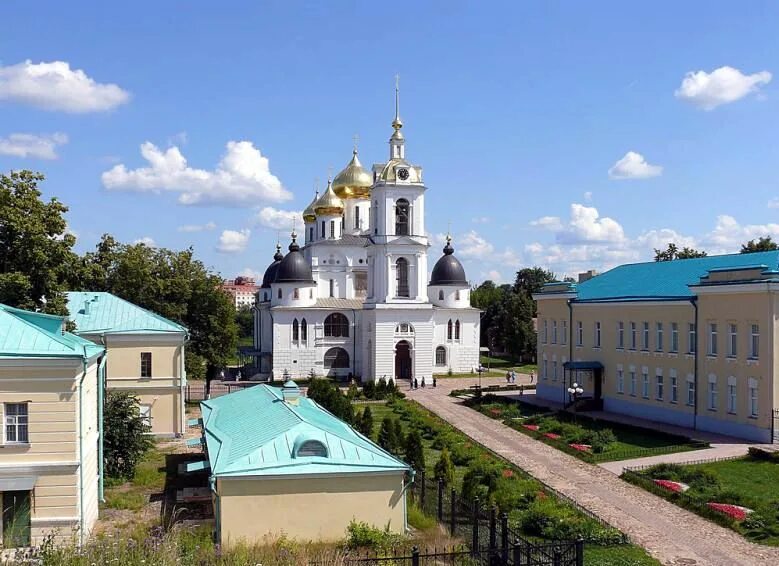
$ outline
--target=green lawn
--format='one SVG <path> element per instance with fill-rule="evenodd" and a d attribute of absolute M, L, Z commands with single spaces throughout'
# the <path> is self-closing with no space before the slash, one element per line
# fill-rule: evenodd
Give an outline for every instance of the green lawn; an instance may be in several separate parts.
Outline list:
<path fill-rule="evenodd" d="M 537 372 L 537 364 L 526 364 L 509 357 L 492 356 L 482 355 L 480 358 L 480 362 L 485 368 L 488 367 L 491 369 L 499 369 L 504 370 L 513 369 L 521 373 Z"/>
<path fill-rule="evenodd" d="M 105 478 L 105 507 L 115 509 L 126 509 L 136 511 L 142 508 L 148 503 L 150 493 L 161 492 L 165 486 L 166 472 L 165 453 L 154 447 L 147 452 L 139 463 L 132 478 L 128 481 L 112 478 Z"/>
<path fill-rule="evenodd" d="M 720 481 L 722 489 L 735 492 L 752 501 L 755 506 L 764 503 L 779 504 L 779 463 L 771 461 L 747 458 L 735 460 L 715 462 L 691 466 L 688 468 L 709 471 Z"/>

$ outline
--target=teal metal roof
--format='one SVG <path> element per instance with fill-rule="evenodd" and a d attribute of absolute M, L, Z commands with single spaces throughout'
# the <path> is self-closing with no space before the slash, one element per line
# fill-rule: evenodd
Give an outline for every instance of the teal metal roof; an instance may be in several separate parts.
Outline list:
<path fill-rule="evenodd" d="M 649 299 L 662 300 L 691 298 L 694 294 L 688 286 L 700 283 L 700 278 L 710 271 L 720 271 L 732 269 L 754 269 L 765 266 L 764 276 L 768 279 L 776 279 L 776 271 L 779 266 L 779 250 L 755 253 L 712 256 L 690 259 L 622 265 L 577 285 L 578 295 L 576 301 L 643 300 Z"/>
<path fill-rule="evenodd" d="M 306 475 L 410 470 L 408 466 L 338 419 L 313 401 L 305 397 L 299 397 L 297 406 L 283 401 L 281 389 L 261 384 L 214 399 L 201 402 L 201 408 L 208 456 L 213 476 Z M 327 456 L 300 456 L 296 450 L 305 442 L 310 440 L 322 442 L 327 451 Z"/>
<path fill-rule="evenodd" d="M 35 357 L 76 358 L 89 359 L 102 353 L 104 348 L 69 332 L 62 332 L 64 317 L 36 313 L 10 307 L 0 304 L 0 358 L 24 358 Z"/>
<path fill-rule="evenodd" d="M 143 333 L 154 332 L 187 333 L 186 328 L 161 316 L 107 292 L 67 292 L 67 307 L 70 314 L 70 318 L 76 325 L 76 333 Z"/>

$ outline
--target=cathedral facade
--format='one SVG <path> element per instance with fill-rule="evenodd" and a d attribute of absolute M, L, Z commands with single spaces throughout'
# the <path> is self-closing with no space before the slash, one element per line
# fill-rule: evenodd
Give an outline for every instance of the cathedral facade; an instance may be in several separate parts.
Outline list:
<path fill-rule="evenodd" d="M 461 264 L 455 257 L 450 237 L 428 277 L 428 249 L 430 245 L 425 226 L 425 191 L 421 167 L 407 161 L 396 92 L 396 108 L 388 162 L 375 164 L 370 172 L 362 167 L 355 148 L 351 161 L 304 210 L 304 246 L 293 231 L 287 255 L 282 255 L 280 246 L 264 275 L 255 306 L 254 349 L 260 376 L 278 379 L 287 376 L 294 378 L 325 375 L 343 378 L 350 375 L 363 380 L 430 378 L 436 374 L 473 372 L 479 365 L 480 311 L 470 306 L 470 287 Z"/>

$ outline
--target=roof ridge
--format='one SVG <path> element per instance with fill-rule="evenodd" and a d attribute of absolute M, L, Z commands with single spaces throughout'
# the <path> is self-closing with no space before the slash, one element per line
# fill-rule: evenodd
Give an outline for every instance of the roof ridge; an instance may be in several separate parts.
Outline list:
<path fill-rule="evenodd" d="M 13 307 L 9 307 L 3 305 L 4 311 L 16 320 L 40 333 L 41 333 L 60 344 L 71 350 L 75 351 L 74 344 L 62 339 L 62 336 L 58 336 L 28 321 L 22 317 L 17 315 L 12 311 L 22 311 L 22 309 L 17 309 Z M 43 315 L 50 317 L 56 317 L 56 315 Z M 26 311 L 34 314 L 38 314 L 31 311 Z"/>
<path fill-rule="evenodd" d="M 108 296 L 117 301 L 126 304 L 135 309 L 143 312 L 160 321 L 176 327 L 180 330 L 188 333 L 188 329 L 184 326 L 157 313 L 151 310 L 136 304 L 124 298 L 107 291 L 67 291 L 66 295 L 76 294 L 93 295 L 99 295 Z"/>

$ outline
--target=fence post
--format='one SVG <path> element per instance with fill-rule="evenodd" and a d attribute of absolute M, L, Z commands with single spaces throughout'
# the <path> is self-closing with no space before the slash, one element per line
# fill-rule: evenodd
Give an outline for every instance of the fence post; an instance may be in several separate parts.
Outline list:
<path fill-rule="evenodd" d="M 418 547 L 414 546 L 412 549 L 412 566 L 419 566 L 420 564 L 420 556 Z"/>
<path fill-rule="evenodd" d="M 473 501 L 472 514 L 472 543 L 471 550 L 474 555 L 478 552 L 479 548 L 479 509 L 480 502 L 478 497 L 475 497 Z"/>
<path fill-rule="evenodd" d="M 575 544 L 576 566 L 584 566 L 584 539 L 580 537 L 576 540 Z"/>
<path fill-rule="evenodd" d="M 559 549 L 555 549 L 553 555 L 553 566 L 562 566 L 562 554 L 560 550 Z"/>
<path fill-rule="evenodd" d="M 497 548 L 497 510 L 495 506 L 492 506 L 490 510 L 489 525 L 489 547 L 491 551 Z"/>
<path fill-rule="evenodd" d="M 503 564 L 507 564 L 508 562 L 508 514 L 504 512 L 500 516 L 501 522 L 501 538 L 502 560 Z"/>
<path fill-rule="evenodd" d="M 532 562 L 532 550 L 533 546 L 529 543 L 525 543 L 526 555 L 526 562 L 527 566 L 531 566 Z"/>
<path fill-rule="evenodd" d="M 513 566 L 522 566 L 522 557 L 521 546 L 519 541 L 515 540 L 513 545 L 512 558 Z"/>
<path fill-rule="evenodd" d="M 443 517 L 443 502 L 444 486 L 442 478 L 438 478 L 437 509 L 438 521 L 442 523 Z"/>
<path fill-rule="evenodd" d="M 450 503 L 451 505 L 450 528 L 450 534 L 455 537 L 456 525 L 456 490 L 452 487 L 451 494 L 451 499 Z"/>
<path fill-rule="evenodd" d="M 420 473 L 421 477 L 421 485 L 420 504 L 420 508 L 424 514 L 425 507 L 426 491 L 425 471 L 421 469 Z"/>

